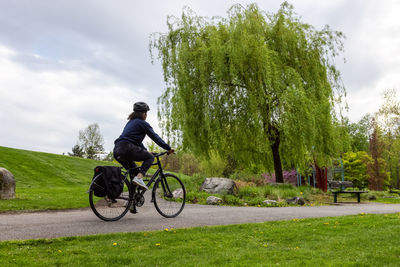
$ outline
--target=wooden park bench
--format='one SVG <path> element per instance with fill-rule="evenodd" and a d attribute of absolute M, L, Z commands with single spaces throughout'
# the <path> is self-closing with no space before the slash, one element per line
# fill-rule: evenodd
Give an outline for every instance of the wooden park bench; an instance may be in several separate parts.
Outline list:
<path fill-rule="evenodd" d="M 354 188 L 354 186 L 352 182 L 350 181 L 344 181 L 332 180 L 328 180 L 328 186 L 331 191 L 333 194 L 334 199 L 334 203 L 337 203 L 337 195 L 340 194 L 346 193 L 349 194 L 356 194 L 357 196 L 358 203 L 360 203 L 360 194 L 362 193 L 366 193 L 369 191 L 355 191 L 357 190 L 347 191 L 344 189 L 349 188 Z"/>

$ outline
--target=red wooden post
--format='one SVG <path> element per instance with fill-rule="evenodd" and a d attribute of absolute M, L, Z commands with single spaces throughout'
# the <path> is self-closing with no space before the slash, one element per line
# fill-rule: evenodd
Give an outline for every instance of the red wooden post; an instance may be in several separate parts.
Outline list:
<path fill-rule="evenodd" d="M 327 168 L 322 169 L 315 165 L 316 174 L 317 186 L 317 187 L 325 192 L 327 192 Z"/>
<path fill-rule="evenodd" d="M 321 182 L 323 182 L 322 186 L 323 184 L 323 189 L 321 189 L 325 192 L 327 192 L 328 186 L 327 187 L 328 183 L 327 182 L 328 178 L 327 180 L 328 169 L 326 168 L 324 168 L 323 177 L 323 181 Z"/>

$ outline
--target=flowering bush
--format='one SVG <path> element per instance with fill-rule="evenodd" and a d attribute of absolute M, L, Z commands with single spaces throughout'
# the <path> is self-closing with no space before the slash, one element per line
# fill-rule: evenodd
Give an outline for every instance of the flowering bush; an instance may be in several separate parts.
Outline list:
<path fill-rule="evenodd" d="M 283 177 L 284 183 L 292 184 L 292 185 L 296 186 L 297 184 L 297 174 L 296 170 L 292 170 L 286 171 L 287 170 L 283 171 Z M 263 176 L 265 179 L 267 183 L 274 183 L 276 182 L 275 173 L 271 174 L 263 174 Z"/>

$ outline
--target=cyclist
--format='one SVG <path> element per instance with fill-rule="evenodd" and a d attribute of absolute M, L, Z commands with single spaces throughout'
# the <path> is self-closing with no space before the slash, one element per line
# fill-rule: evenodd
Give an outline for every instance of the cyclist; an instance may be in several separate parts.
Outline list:
<path fill-rule="evenodd" d="M 114 144 L 115 144 L 113 152 L 115 159 L 126 169 L 132 168 L 136 167 L 135 161 L 143 161 L 143 163 L 138 174 L 134 178 L 132 182 L 145 189 L 148 189 L 142 178 L 143 178 L 146 173 L 151 166 L 154 160 L 153 154 L 147 151 L 142 142 L 146 135 L 150 137 L 157 145 L 168 151 L 168 155 L 175 151 L 171 147 L 156 134 L 148 122 L 146 123 L 147 113 L 150 109 L 146 103 L 142 102 L 136 102 L 133 106 L 133 112 L 128 117 L 128 122 L 125 126 L 122 133 L 119 138 L 115 140 Z"/>

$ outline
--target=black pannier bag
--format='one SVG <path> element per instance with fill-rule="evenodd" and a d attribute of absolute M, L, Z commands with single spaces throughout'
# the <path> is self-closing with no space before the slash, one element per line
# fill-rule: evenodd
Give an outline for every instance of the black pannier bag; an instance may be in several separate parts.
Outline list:
<path fill-rule="evenodd" d="M 98 197 L 103 197 L 108 196 L 108 198 L 113 199 L 117 197 L 122 193 L 123 189 L 123 176 L 121 172 L 122 167 L 108 166 L 97 166 L 94 170 L 94 175 L 93 179 L 98 176 L 104 179 L 97 179 L 95 184 L 92 185 L 92 190 L 94 191 L 94 195 Z"/>

